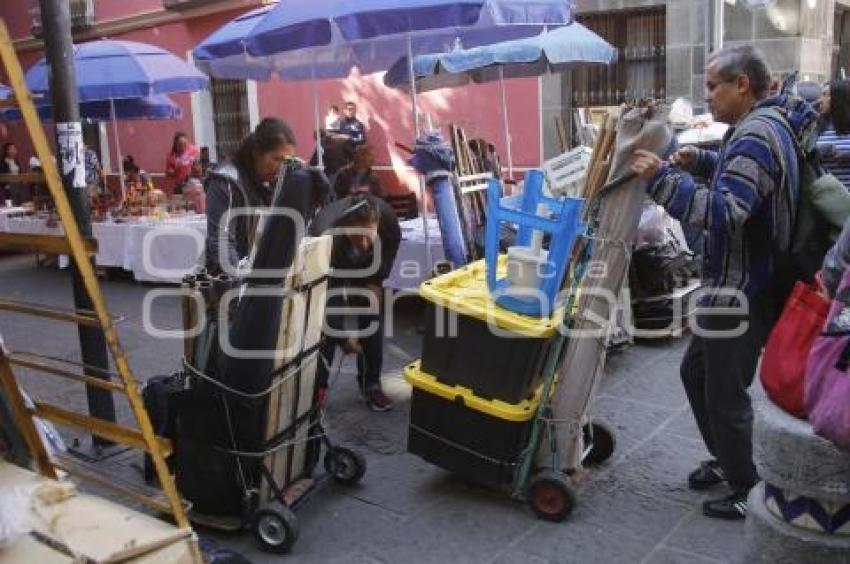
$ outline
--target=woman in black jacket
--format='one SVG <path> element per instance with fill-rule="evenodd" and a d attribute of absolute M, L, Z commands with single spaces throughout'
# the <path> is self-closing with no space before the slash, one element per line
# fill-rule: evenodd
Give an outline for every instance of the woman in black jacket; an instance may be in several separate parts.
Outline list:
<path fill-rule="evenodd" d="M 245 139 L 231 161 L 210 171 L 205 182 L 207 223 L 206 255 L 205 266 L 213 275 L 224 271 L 234 276 L 241 261 L 244 265 L 250 253 L 254 242 L 260 210 L 271 206 L 277 181 L 283 174 L 284 182 L 283 207 L 290 208 L 301 218 L 300 225 L 295 227 L 298 235 L 292 239 L 297 242 L 304 233 L 306 221 L 311 214 L 314 176 L 294 157 L 296 141 L 291 127 L 280 119 L 266 117 Z"/>

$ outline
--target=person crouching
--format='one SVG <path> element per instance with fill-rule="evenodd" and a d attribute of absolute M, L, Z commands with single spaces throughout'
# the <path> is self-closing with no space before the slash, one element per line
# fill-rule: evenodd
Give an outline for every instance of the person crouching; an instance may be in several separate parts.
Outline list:
<path fill-rule="evenodd" d="M 329 372 L 337 347 L 348 353 L 357 354 L 357 383 L 368 407 L 374 411 L 388 411 L 393 405 L 382 390 L 380 378 L 383 361 L 383 301 L 382 284 L 391 271 L 401 238 L 398 220 L 389 204 L 371 195 L 359 194 L 336 200 L 321 210 L 309 228 L 312 235 L 333 235 L 333 249 L 331 259 L 331 271 L 326 309 L 325 342 L 322 347 L 318 374 L 320 393 L 322 400 L 327 389 Z"/>

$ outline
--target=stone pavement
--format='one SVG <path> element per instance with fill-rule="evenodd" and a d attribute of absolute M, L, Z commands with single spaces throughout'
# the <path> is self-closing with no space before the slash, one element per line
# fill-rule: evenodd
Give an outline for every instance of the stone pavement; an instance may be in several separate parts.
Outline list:
<path fill-rule="evenodd" d="M 446 473 L 405 452 L 409 387 L 402 379 L 401 368 L 418 355 L 420 338 L 413 326 L 422 310 L 413 300 L 397 314 L 396 333 L 386 347 L 384 384 L 397 405 L 391 413 L 372 413 L 361 404 L 354 385 L 352 359 L 344 359 L 333 384 L 328 413 L 331 438 L 358 450 L 367 457 L 368 470 L 360 486 L 350 489 L 328 483 L 299 511 L 300 537 L 289 560 L 301 563 L 451 562 L 456 563 L 679 563 L 738 562 L 743 551 L 744 525 L 702 518 L 698 505 L 707 496 L 686 489 L 686 474 L 706 456 L 678 379 L 678 363 L 688 339 L 646 342 L 611 355 L 591 414 L 616 429 L 618 448 L 611 460 L 581 477 L 577 509 L 565 523 L 553 524 L 536 520 L 526 506 L 500 494 L 459 483 Z M 138 379 L 171 372 L 178 366 L 181 342 L 151 338 L 142 328 L 142 300 L 151 287 L 120 280 L 102 284 L 113 314 L 122 318 L 117 327 Z M 66 273 L 35 267 L 32 257 L 0 257 L 0 297 L 67 306 L 71 303 L 69 282 Z M 78 360 L 77 332 L 66 325 L 6 313 L 0 314 L 0 332 L 9 347 Z M 76 383 L 50 378 L 25 376 L 22 380 L 30 394 L 78 409 L 85 406 L 84 394 Z M 250 536 L 214 536 L 221 544 L 236 549 L 256 562 L 276 561 L 282 557 L 259 553 Z M 162 299 L 153 302 L 153 320 L 160 328 L 178 328 L 181 313 L 176 300 Z M 138 454 L 113 458 L 114 471 L 138 478 Z M 119 404 L 121 419 L 128 420 L 127 406 Z"/>

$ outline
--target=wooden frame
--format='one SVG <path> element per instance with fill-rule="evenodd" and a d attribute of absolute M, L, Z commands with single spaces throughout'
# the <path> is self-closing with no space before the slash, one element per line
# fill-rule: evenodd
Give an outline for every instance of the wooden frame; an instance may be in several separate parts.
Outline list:
<path fill-rule="evenodd" d="M 0 57 L 13 90 L 36 153 L 44 169 L 42 180 L 46 182 L 64 229 L 64 237 L 49 238 L 28 236 L 14 237 L 3 236 L 6 243 L 12 242 L 31 249 L 44 244 L 59 254 L 69 254 L 74 261 L 86 292 L 92 303 L 93 315 L 69 314 L 27 304 L 15 306 L 6 301 L 7 308 L 18 312 L 90 325 L 95 322 L 102 329 L 122 388 L 140 429 L 133 429 L 44 403 L 36 403 L 31 410 L 24 400 L 10 367 L 8 350 L 0 348 L 0 384 L 9 398 L 13 412 L 42 474 L 55 479 L 57 475 L 52 461 L 38 435 L 33 419 L 35 415 L 149 452 L 167 503 L 159 506 L 169 510 L 179 528 L 191 530 L 184 506 L 165 461 L 165 456 L 171 449 L 170 443 L 156 436 L 143 404 L 137 381 L 131 370 L 100 287 L 90 255 L 94 247 L 83 238 L 32 99 L 24 80 L 24 75 L 5 22 L 0 19 Z M 197 543 L 192 542 L 193 558 L 196 562 L 203 562 Z M 102 483 L 107 484 L 111 481 L 104 477 Z M 56 369 L 45 372 L 56 374 Z"/>

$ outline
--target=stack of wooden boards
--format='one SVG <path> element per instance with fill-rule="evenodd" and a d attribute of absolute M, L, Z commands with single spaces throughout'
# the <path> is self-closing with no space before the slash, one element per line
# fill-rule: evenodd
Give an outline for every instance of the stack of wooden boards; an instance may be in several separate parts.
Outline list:
<path fill-rule="evenodd" d="M 290 365 L 291 369 L 278 376 L 284 380 L 269 395 L 265 439 L 269 440 L 293 427 L 299 421 L 309 416 L 314 407 L 317 368 L 320 361 L 317 347 L 321 339 L 332 243 L 332 237 L 304 238 L 294 262 L 290 277 L 286 281 L 286 289 L 294 292 L 290 299 L 285 300 L 281 322 L 277 350 L 280 354 L 275 361 L 275 369 Z M 318 419 L 295 426 L 290 444 L 268 455 L 264 461 L 278 487 L 292 485 L 299 479 L 309 480 L 320 441 L 311 439 L 318 431 L 314 424 Z M 261 489 L 261 501 L 271 501 L 277 498 L 269 482 L 264 480 Z"/>
<path fill-rule="evenodd" d="M 197 541 L 190 529 L 181 529 L 168 523 L 98 497 L 82 494 L 69 482 L 52 480 L 0 460 L 0 496 L 7 497 L 7 502 L 0 504 L 8 510 L 13 496 L 22 496 L 17 506 L 20 510 L 18 527 L 32 532 L 23 534 L 0 546 L 0 563 L 35 562 L 42 564 L 82 562 L 129 562 L 137 564 L 156 564 L 164 562 L 179 564 L 196 562 L 193 558 L 193 546 Z"/>

